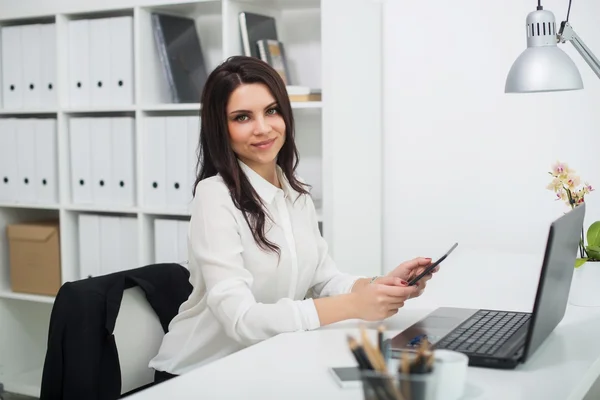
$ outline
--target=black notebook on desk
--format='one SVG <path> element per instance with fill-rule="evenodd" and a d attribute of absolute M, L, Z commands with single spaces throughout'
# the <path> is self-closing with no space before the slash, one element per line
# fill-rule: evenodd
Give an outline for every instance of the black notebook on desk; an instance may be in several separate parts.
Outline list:
<path fill-rule="evenodd" d="M 153 13 L 152 18 L 153 29 L 158 52 L 171 93 L 172 103 L 199 103 L 202 91 L 208 75 L 197 30 L 193 19 L 183 17 Z"/>

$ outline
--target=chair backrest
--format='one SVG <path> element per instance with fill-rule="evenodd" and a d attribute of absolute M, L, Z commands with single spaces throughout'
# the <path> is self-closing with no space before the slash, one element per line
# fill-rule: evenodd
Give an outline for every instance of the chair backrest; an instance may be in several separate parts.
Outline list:
<path fill-rule="evenodd" d="M 121 372 L 121 394 L 141 387 L 154 381 L 154 370 L 148 367 L 149 362 L 157 354 L 163 338 L 164 333 L 158 317 L 148 302 L 142 289 L 137 286 L 124 290 L 120 309 L 115 324 L 114 333 L 115 341 L 118 353 Z"/>

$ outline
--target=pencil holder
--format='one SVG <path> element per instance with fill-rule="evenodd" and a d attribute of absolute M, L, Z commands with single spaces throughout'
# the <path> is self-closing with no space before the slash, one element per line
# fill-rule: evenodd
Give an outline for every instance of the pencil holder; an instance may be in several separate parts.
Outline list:
<path fill-rule="evenodd" d="M 360 372 L 364 397 L 364 400 L 434 400 L 436 396 L 436 381 L 434 372 L 419 374 L 383 374 L 379 372 L 371 370 L 363 370 Z"/>

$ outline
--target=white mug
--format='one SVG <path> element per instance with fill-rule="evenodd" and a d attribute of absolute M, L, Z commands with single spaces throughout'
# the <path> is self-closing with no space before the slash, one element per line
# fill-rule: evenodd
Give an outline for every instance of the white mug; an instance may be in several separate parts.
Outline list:
<path fill-rule="evenodd" d="M 434 350 L 434 371 L 437 382 L 436 389 L 436 400 L 455 400 L 460 399 L 463 395 L 465 390 L 468 365 L 468 357 L 462 353 L 443 349 L 441 350 Z"/>

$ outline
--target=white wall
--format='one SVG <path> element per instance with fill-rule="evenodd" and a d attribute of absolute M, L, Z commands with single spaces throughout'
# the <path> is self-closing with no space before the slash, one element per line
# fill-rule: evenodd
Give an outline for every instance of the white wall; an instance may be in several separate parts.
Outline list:
<path fill-rule="evenodd" d="M 390 270 L 402 260 L 419 255 L 438 257 L 456 240 L 460 243 L 453 257 L 512 281 L 518 281 L 519 271 L 508 277 L 490 262 L 496 252 L 541 255 L 550 222 L 568 208 L 554 200 L 552 192 L 545 189 L 549 179 L 548 170 L 555 159 L 566 161 L 600 189 L 600 82 L 570 45 L 560 45 L 574 60 L 582 74 L 585 90 L 577 92 L 517 95 L 504 94 L 504 83 L 512 62 L 526 48 L 525 21 L 527 14 L 535 9 L 536 0 L 513 0 L 493 1 L 469 0 L 453 1 L 435 0 L 431 1 L 386 1 L 384 13 L 384 270 Z M 600 2 L 593 0 L 573 1 L 570 19 L 573 28 L 596 54 L 600 56 Z M 556 15 L 557 27 L 566 15 L 568 0 L 544 0 L 541 4 Z M 600 190 L 588 197 L 586 225 L 600 218 Z M 452 289 L 438 285 L 431 298 L 435 303 Z M 478 260 L 471 257 L 476 251 Z M 476 288 L 479 282 L 470 282 Z"/>

